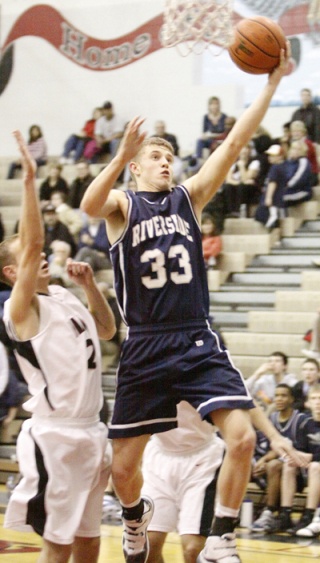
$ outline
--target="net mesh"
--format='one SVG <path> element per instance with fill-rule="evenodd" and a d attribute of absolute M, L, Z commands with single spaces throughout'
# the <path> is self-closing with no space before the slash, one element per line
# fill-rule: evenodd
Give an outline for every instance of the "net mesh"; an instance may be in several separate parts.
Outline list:
<path fill-rule="evenodd" d="M 233 4 L 232 0 L 166 0 L 164 12 L 164 21 L 161 32 L 161 42 L 164 47 L 170 47 L 177 46 L 181 54 L 187 54 L 191 52 L 200 53 L 210 45 L 214 44 L 225 49 L 232 41 L 232 18 Z"/>

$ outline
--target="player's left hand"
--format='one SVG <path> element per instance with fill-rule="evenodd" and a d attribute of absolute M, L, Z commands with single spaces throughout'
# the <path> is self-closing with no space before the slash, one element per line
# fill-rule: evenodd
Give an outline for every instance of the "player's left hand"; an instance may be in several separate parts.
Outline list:
<path fill-rule="evenodd" d="M 275 82 L 277 84 L 281 79 L 287 72 L 290 58 L 291 58 L 291 45 L 289 41 L 287 39 L 286 43 L 286 47 L 285 49 L 281 49 L 280 56 L 280 62 L 278 66 L 270 73 L 269 78 L 269 82 L 271 83 Z"/>
<path fill-rule="evenodd" d="M 26 179 L 34 179 L 37 167 L 37 166 L 35 161 L 29 153 L 28 148 L 22 135 L 19 130 L 12 131 L 15 138 L 21 155 L 21 164 L 23 169 L 23 173 Z"/>
<path fill-rule="evenodd" d="M 92 283 L 94 275 L 91 267 L 88 263 L 84 262 L 76 262 L 69 258 L 67 261 L 67 271 L 68 275 L 72 282 L 73 282 L 77 285 L 84 287 L 89 285 Z"/>

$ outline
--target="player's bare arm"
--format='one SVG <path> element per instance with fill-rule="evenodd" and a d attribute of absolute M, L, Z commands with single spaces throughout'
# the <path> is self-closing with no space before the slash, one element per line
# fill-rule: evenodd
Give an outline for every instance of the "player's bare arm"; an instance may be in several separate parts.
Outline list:
<path fill-rule="evenodd" d="M 67 272 L 71 280 L 85 291 L 88 303 L 88 308 L 94 319 L 99 337 L 102 339 L 109 340 L 115 335 L 116 329 L 115 321 L 113 313 L 108 303 L 102 294 L 94 278 L 94 275 L 91 267 L 88 263 L 82 262 L 76 262 L 71 259 L 69 259 L 67 263 Z"/>
<path fill-rule="evenodd" d="M 41 253 L 44 243 L 44 239 L 42 219 L 37 197 L 35 181 L 36 164 L 30 155 L 20 131 L 14 131 L 14 135 L 20 152 L 23 172 L 23 190 L 19 228 L 19 238 L 14 244 L 14 250 L 19 259 L 17 265 L 11 267 L 10 278 L 14 285 L 11 296 L 11 317 L 18 335 L 21 339 L 30 337 L 36 334 L 39 322 L 36 292 L 38 281 L 39 270 L 44 257 Z"/>
<path fill-rule="evenodd" d="M 126 165 L 137 153 L 143 141 L 146 136 L 146 132 L 140 132 L 139 128 L 145 120 L 139 117 L 135 117 L 127 126 L 116 156 L 112 160 L 100 173 L 93 181 L 86 191 L 81 203 L 81 209 L 91 216 L 105 218 L 110 229 L 115 229 L 117 233 L 120 227 L 124 228 L 127 215 L 127 199 L 124 193 L 113 189 L 115 183 Z"/>
<path fill-rule="evenodd" d="M 248 143 L 266 113 L 274 93 L 283 76 L 285 75 L 289 58 L 291 53 L 289 41 L 287 47 L 286 51 L 282 50 L 279 66 L 269 75 L 267 83 L 261 93 L 251 105 L 242 115 L 237 121 L 225 140 L 211 155 L 203 165 L 197 174 L 187 180 L 185 184 L 190 193 L 196 214 L 200 217 L 202 209 L 213 196 L 222 184 L 230 168 L 238 156 L 242 147 Z"/>

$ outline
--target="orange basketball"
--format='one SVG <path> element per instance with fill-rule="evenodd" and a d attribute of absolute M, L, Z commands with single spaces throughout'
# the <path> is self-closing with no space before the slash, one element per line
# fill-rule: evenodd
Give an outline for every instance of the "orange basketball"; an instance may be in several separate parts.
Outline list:
<path fill-rule="evenodd" d="M 286 47 L 286 39 L 282 28 L 275 22 L 268 18 L 259 16 L 240 20 L 234 28 L 234 39 L 232 43 L 228 48 L 230 56 L 234 63 L 242 70 L 248 73 L 255 74 L 259 74 L 270 73 L 279 64 L 280 56 L 280 50 Z"/>

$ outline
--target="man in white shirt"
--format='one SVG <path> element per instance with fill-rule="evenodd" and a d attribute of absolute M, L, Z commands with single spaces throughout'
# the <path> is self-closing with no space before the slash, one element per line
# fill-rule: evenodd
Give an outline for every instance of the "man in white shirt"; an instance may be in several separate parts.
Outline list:
<path fill-rule="evenodd" d="M 115 114 L 112 103 L 108 101 L 103 106 L 103 114 L 96 122 L 94 131 L 96 143 L 101 150 L 100 154 L 103 153 L 109 153 L 113 157 L 117 150 L 120 140 L 123 135 L 125 124 L 123 120 L 119 116 Z"/>

